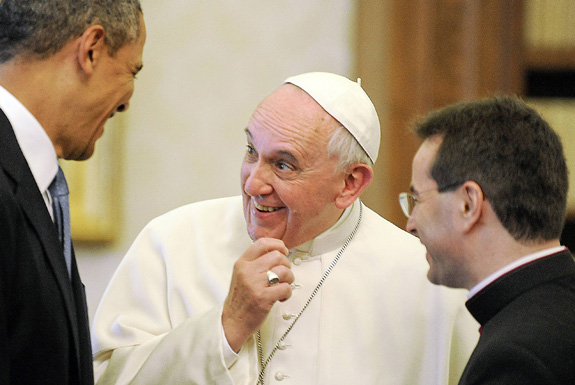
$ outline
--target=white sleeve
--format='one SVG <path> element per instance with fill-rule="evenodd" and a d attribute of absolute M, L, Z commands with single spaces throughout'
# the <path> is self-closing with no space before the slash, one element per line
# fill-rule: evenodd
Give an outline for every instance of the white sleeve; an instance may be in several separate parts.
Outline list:
<path fill-rule="evenodd" d="M 252 338 L 242 348 L 236 360 L 231 366 L 227 365 L 223 349 L 226 343 L 221 324 L 222 299 L 212 300 L 214 288 L 205 288 L 202 282 L 195 283 L 190 280 L 185 283 L 186 288 L 170 272 L 169 264 L 175 261 L 166 258 L 167 249 L 152 230 L 144 229 L 125 256 L 109 285 L 97 311 L 93 327 L 93 342 L 95 378 L 98 384 L 177 384 L 181 383 L 231 385 L 253 384 L 257 375 L 257 356 Z M 183 247 L 181 252 L 186 254 L 190 251 Z"/>
<path fill-rule="evenodd" d="M 239 357 L 239 354 L 234 352 L 232 348 L 231 348 L 227 339 L 225 336 L 225 331 L 222 324 L 221 328 L 222 338 L 222 349 L 224 360 L 225 363 L 227 368 L 229 368 L 233 366 L 237 361 Z"/>

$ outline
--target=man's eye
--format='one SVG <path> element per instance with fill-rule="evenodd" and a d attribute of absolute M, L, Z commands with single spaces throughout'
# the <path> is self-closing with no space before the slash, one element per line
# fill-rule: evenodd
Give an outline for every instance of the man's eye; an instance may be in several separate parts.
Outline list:
<path fill-rule="evenodd" d="M 251 155 L 255 155 L 255 149 L 250 145 L 245 146 L 247 147 L 247 148 L 246 152 Z"/>
<path fill-rule="evenodd" d="M 281 170 L 284 171 L 292 171 L 293 169 L 294 168 L 290 165 L 286 163 L 282 162 L 277 162 L 276 167 Z"/>

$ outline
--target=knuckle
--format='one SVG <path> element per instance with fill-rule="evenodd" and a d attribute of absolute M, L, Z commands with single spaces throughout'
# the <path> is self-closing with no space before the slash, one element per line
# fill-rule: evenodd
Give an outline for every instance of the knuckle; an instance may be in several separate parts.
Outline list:
<path fill-rule="evenodd" d="M 286 266 L 290 266 L 290 263 L 288 257 L 283 254 L 279 251 L 278 252 L 277 250 L 272 253 L 273 258 L 273 262 L 277 264 L 278 265 Z"/>
<path fill-rule="evenodd" d="M 273 246 L 272 243 L 273 240 L 270 238 L 261 238 L 257 240 L 256 243 L 259 243 L 259 246 L 264 247 L 271 247 Z"/>

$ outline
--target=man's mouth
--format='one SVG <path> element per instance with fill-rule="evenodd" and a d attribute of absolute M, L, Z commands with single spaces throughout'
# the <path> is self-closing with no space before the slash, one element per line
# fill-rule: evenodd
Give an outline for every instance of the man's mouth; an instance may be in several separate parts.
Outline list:
<path fill-rule="evenodd" d="M 257 210 L 263 212 L 273 212 L 278 210 L 282 208 L 278 207 L 273 207 L 260 205 L 254 202 L 254 205 Z"/>

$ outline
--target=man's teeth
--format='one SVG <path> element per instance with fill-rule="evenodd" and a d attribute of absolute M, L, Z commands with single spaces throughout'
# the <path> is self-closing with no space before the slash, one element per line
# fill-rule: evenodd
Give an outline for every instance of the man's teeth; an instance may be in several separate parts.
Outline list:
<path fill-rule="evenodd" d="M 257 210 L 267 212 L 271 212 L 279 210 L 279 209 L 280 208 L 276 207 L 263 206 L 256 203 L 254 203 L 254 207 L 255 206 Z"/>

